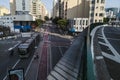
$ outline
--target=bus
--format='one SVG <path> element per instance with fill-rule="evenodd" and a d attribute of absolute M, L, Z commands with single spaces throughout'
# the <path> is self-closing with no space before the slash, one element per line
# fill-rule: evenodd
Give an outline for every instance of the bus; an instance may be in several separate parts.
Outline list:
<path fill-rule="evenodd" d="M 25 58 L 29 57 L 30 53 L 31 55 L 35 49 L 38 45 L 40 40 L 40 38 L 39 34 L 34 34 L 31 38 L 27 40 L 23 43 L 21 43 L 18 47 L 18 51 L 20 58 Z"/>

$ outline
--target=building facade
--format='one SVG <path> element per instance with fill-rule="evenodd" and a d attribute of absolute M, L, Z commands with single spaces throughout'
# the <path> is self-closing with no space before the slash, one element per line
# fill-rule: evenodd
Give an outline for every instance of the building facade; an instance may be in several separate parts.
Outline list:
<path fill-rule="evenodd" d="M 59 1 L 55 4 L 57 4 L 59 5 L 55 6 L 52 7 L 57 9 L 53 11 L 56 13 L 59 13 L 59 17 L 70 20 L 71 21 L 72 19 L 74 23 L 75 21 L 76 27 L 76 29 L 78 29 L 77 25 L 78 21 L 80 21 L 82 19 L 84 23 L 84 21 L 87 17 L 88 23 L 87 21 L 87 25 L 85 24 L 86 27 L 92 23 L 101 22 L 103 22 L 103 20 L 105 13 L 105 0 L 57 0 Z M 81 24 L 80 24 L 82 28 L 80 29 L 84 28 Z M 72 25 L 71 27 L 73 27 Z M 56 8 L 57 7 L 59 8 Z M 76 19 L 77 18 L 79 19 Z"/>
<path fill-rule="evenodd" d="M 44 17 L 47 16 L 47 10 L 44 4 L 39 0 L 33 0 L 31 6 L 31 12 L 30 10 L 31 15 L 33 15 L 36 19 L 40 19 L 44 20 Z"/>
<path fill-rule="evenodd" d="M 0 16 L 2 16 L 6 15 L 10 13 L 8 9 L 2 6 L 0 6 Z"/>

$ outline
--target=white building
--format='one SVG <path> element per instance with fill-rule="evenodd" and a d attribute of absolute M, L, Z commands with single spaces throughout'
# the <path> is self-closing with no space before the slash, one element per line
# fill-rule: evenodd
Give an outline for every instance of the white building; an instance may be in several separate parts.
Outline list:
<path fill-rule="evenodd" d="M 71 26 L 70 31 L 75 32 L 82 32 L 88 25 L 89 19 L 87 18 L 75 18 L 71 20 L 70 21 L 71 24 L 69 25 Z"/>
<path fill-rule="evenodd" d="M 30 24 L 30 22 L 35 20 L 35 18 L 33 16 L 29 15 L 12 15 L 8 16 L 1 16 L 0 19 L 0 24 L 1 26 L 10 27 L 11 31 L 11 32 L 18 31 L 20 30 L 18 29 L 13 28 L 17 25 L 20 25 L 19 23 L 22 22 L 23 23 L 23 21 L 25 25 L 27 21 L 28 23 L 29 21 L 29 26 Z M 22 25 L 23 25 L 22 23 L 21 26 Z M 17 23 L 16 24 L 16 22 L 17 22 Z"/>

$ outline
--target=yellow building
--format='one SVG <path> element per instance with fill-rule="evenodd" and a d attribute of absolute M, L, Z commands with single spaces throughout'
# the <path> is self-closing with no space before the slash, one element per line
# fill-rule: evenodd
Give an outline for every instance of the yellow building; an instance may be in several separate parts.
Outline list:
<path fill-rule="evenodd" d="M 2 6 L 0 6 L 0 16 L 5 16 L 3 15 L 9 14 L 9 10 L 6 8 Z"/>

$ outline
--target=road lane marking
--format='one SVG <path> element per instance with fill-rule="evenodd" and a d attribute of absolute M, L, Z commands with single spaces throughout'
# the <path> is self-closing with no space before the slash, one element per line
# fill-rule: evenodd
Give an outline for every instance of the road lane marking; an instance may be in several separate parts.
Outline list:
<path fill-rule="evenodd" d="M 62 75 L 55 71 L 52 71 L 51 74 L 59 80 L 66 80 Z"/>
<path fill-rule="evenodd" d="M 105 46 L 109 46 L 107 44 L 102 42 L 97 42 L 100 44 Z"/>
<path fill-rule="evenodd" d="M 96 59 L 99 60 L 103 59 L 103 56 L 96 56 Z"/>
<path fill-rule="evenodd" d="M 35 55 L 34 54 L 29 64 L 25 73 L 25 77 L 26 76 L 29 70 L 32 63 L 34 59 Z"/>
<path fill-rule="evenodd" d="M 76 78 L 67 73 L 63 70 L 57 67 L 54 68 L 54 69 L 66 78 L 70 80 L 76 80 Z"/>
<path fill-rule="evenodd" d="M 102 28 L 102 34 L 104 39 L 106 43 L 107 45 L 108 43 L 108 46 L 111 51 L 114 55 L 115 56 L 105 53 L 102 54 L 105 56 L 105 57 L 110 59 L 116 62 L 120 63 L 120 55 L 119 54 L 110 43 L 107 39 L 104 33 L 104 28 Z"/>
<path fill-rule="evenodd" d="M 120 63 L 120 59 L 116 57 L 113 55 L 107 54 L 109 53 L 102 52 L 102 55 L 105 57 L 118 63 Z"/>
<path fill-rule="evenodd" d="M 57 64 L 57 66 L 61 68 L 65 71 L 70 74 L 76 78 L 77 78 L 78 74 L 77 76 L 77 73 L 73 72 L 75 71 L 72 71 L 68 68 L 60 64 Z"/>
<path fill-rule="evenodd" d="M 55 80 L 57 79 L 52 76 L 50 74 L 47 78 L 47 80 Z"/>
<path fill-rule="evenodd" d="M 58 47 L 61 55 L 63 56 L 63 53 L 60 47 Z"/>
<path fill-rule="evenodd" d="M 14 69 L 16 65 L 20 62 L 20 59 L 19 59 L 12 68 L 13 69 Z M 2 79 L 5 80 L 6 80 L 8 75 L 7 75 Z"/>
<path fill-rule="evenodd" d="M 103 39 L 103 37 L 98 36 L 99 39 Z"/>

